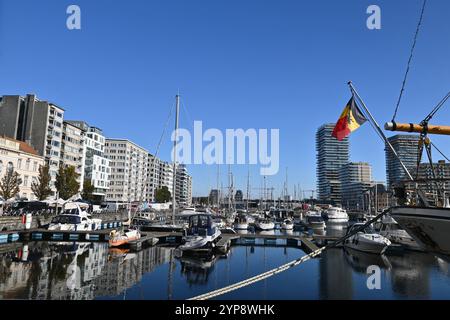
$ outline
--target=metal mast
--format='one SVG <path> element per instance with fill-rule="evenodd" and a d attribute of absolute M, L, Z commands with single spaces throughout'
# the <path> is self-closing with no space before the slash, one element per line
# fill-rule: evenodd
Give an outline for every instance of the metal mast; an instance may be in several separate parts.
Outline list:
<path fill-rule="evenodd" d="M 176 96 L 176 105 L 175 126 L 174 146 L 173 163 L 173 178 L 172 199 L 172 223 L 175 224 L 176 206 L 176 173 L 177 163 L 176 165 L 177 159 L 176 160 L 177 152 L 176 153 L 177 146 L 178 135 L 179 117 L 180 97 L 178 93 Z"/>

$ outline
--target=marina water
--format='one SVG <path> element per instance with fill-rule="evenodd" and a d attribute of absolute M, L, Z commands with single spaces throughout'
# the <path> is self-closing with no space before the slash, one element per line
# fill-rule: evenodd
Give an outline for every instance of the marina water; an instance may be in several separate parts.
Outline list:
<path fill-rule="evenodd" d="M 236 243 L 226 255 L 176 258 L 173 247 L 156 246 L 134 253 L 121 250 L 110 250 L 105 243 L 73 243 L 33 242 L 26 244 L 16 243 L 1 247 L 0 262 L 0 299 L 163 299 L 187 299 L 251 277 L 303 256 L 304 252 L 297 248 L 281 246 L 277 243 L 267 244 L 256 241 Z M 314 259 L 273 277 L 219 297 L 217 299 L 450 299 L 450 270 L 448 262 L 427 253 L 408 251 L 390 251 L 381 256 L 340 248 L 335 248 L 326 251 L 320 258 Z M 374 265 L 380 267 L 381 289 L 369 290 L 367 268 Z"/>

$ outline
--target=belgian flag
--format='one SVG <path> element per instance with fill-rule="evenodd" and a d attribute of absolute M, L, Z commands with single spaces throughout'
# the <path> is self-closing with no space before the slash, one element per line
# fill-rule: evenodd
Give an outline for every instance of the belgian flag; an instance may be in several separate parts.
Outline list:
<path fill-rule="evenodd" d="M 346 106 L 338 121 L 337 122 L 332 134 L 337 140 L 341 141 L 349 135 L 367 121 L 367 119 L 358 107 L 353 96 Z"/>

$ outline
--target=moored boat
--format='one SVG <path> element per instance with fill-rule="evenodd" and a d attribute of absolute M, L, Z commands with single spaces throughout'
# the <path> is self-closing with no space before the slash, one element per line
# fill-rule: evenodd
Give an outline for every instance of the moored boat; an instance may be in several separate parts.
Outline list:
<path fill-rule="evenodd" d="M 215 247 L 215 243 L 217 242 L 221 232 L 212 219 L 211 215 L 203 214 L 196 214 L 189 217 L 189 226 L 183 239 L 183 244 L 178 247 L 179 250 L 183 252 L 189 251 L 202 250 L 209 250 Z"/>
<path fill-rule="evenodd" d="M 281 228 L 284 230 L 292 230 L 294 229 L 294 225 L 293 221 L 289 219 L 285 219 L 281 225 Z"/>
<path fill-rule="evenodd" d="M 372 227 L 365 227 L 364 229 L 358 232 L 344 241 L 344 246 L 352 249 L 364 252 L 376 254 L 383 254 L 391 243 L 388 239 L 376 233 L 375 232 Z M 348 229 L 347 234 L 352 233 L 355 229 L 360 228 L 366 224 L 362 223 L 357 223 Z"/>
<path fill-rule="evenodd" d="M 268 219 L 260 219 L 262 220 L 258 220 L 255 224 L 256 229 L 265 231 L 266 230 L 271 230 L 275 229 L 275 224 L 272 220 Z"/>
<path fill-rule="evenodd" d="M 335 222 L 347 222 L 349 219 L 349 217 L 346 211 L 346 210 L 343 209 L 338 207 L 331 207 L 326 210 L 326 216 L 328 220 Z"/>
<path fill-rule="evenodd" d="M 109 246 L 112 247 L 119 247 L 127 245 L 131 242 L 134 241 L 138 240 L 141 238 L 141 234 L 139 230 L 135 229 L 128 229 L 119 231 L 113 229 L 110 233 Z"/>

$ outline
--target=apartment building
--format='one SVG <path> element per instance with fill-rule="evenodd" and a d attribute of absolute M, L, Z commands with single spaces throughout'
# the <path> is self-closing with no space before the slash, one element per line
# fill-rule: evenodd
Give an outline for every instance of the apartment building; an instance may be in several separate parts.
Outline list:
<path fill-rule="evenodd" d="M 86 131 L 69 122 L 65 121 L 63 123 L 63 132 L 61 149 L 60 160 L 60 165 L 69 166 L 73 166 L 75 170 L 78 175 L 77 181 L 80 186 L 79 191 L 81 192 L 83 188 L 84 177 L 85 173 L 85 157 L 86 153 L 85 142 L 85 137 Z"/>
<path fill-rule="evenodd" d="M 70 120 L 65 122 L 72 124 L 71 125 L 78 128 L 84 132 L 84 136 L 83 138 L 84 142 L 83 146 L 84 150 L 84 163 L 83 167 L 84 171 L 83 181 L 89 181 L 94 187 L 94 201 L 101 202 L 105 200 L 107 192 L 109 188 L 109 175 L 110 173 L 109 160 L 105 155 L 105 146 L 106 140 L 101 129 L 90 125 L 84 121 Z"/>
<path fill-rule="evenodd" d="M 51 185 L 53 192 L 56 192 L 55 184 L 56 178 L 60 163 L 62 142 L 64 109 L 51 102 L 40 100 L 33 94 L 29 94 L 24 97 L 17 95 L 7 95 L 0 97 L 0 134 L 17 140 L 25 142 L 38 152 L 40 156 L 44 157 L 50 168 L 50 174 L 52 178 Z"/>
<path fill-rule="evenodd" d="M 31 188 L 32 183 L 38 179 L 39 175 L 39 168 L 45 164 L 44 157 L 40 156 L 37 151 L 27 144 L 21 141 L 5 137 L 0 137 L 0 180 L 4 177 L 9 169 L 18 173 L 22 181 L 22 182 L 18 196 L 31 200 L 35 200 L 36 198 Z"/>
<path fill-rule="evenodd" d="M 148 169 L 149 164 L 148 157 L 148 151 L 127 139 L 106 139 L 105 148 L 105 155 L 110 161 L 110 166 L 111 170 L 110 177 L 110 187 L 107 193 L 106 200 L 112 202 L 119 202 L 124 203 L 138 201 L 147 201 Z"/>

